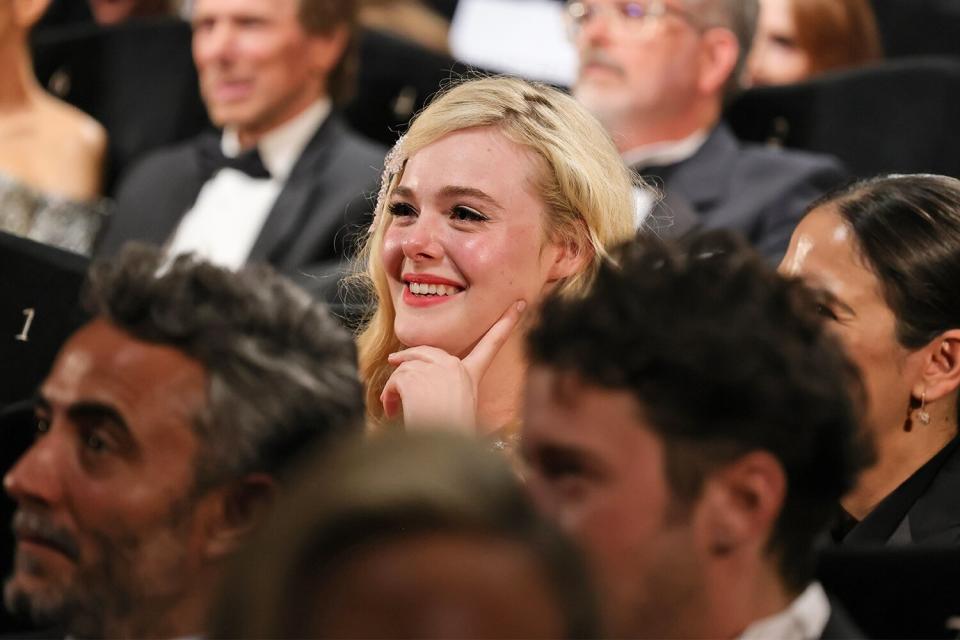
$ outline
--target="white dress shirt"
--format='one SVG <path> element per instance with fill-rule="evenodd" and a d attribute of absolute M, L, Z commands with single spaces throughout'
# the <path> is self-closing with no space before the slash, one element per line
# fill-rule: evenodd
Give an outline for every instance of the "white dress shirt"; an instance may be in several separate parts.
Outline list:
<path fill-rule="evenodd" d="M 227 168 L 217 171 L 203 186 L 193 206 L 185 215 L 167 246 L 169 256 L 190 252 L 226 268 L 237 269 L 246 262 L 267 218 L 291 171 L 309 142 L 331 112 L 330 99 L 321 99 L 293 119 L 263 136 L 257 144 L 264 165 L 271 174 L 271 178 L 253 178 L 236 169 Z M 233 128 L 226 128 L 221 138 L 221 149 L 226 157 L 235 157 L 242 152 L 237 133 Z"/>
<path fill-rule="evenodd" d="M 820 583 L 814 582 L 786 608 L 779 613 L 757 621 L 750 625 L 740 636 L 740 640 L 816 640 L 820 638 L 827 624 L 831 611 L 829 601 Z"/>

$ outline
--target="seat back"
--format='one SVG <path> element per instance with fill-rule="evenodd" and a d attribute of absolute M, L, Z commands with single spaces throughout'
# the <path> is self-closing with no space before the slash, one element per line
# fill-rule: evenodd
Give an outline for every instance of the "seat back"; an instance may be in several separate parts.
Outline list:
<path fill-rule="evenodd" d="M 46 375 L 61 344 L 84 320 L 84 314 L 80 311 L 79 294 L 84 279 L 88 261 L 84 257 L 12 235 L 0 232 L 0 407 L 32 395 Z"/>
<path fill-rule="evenodd" d="M 865 177 L 881 173 L 907 173 L 924 172 L 960 176 L 960 156 L 957 152 L 960 128 L 960 58 L 917 58 L 892 61 L 877 66 L 826 75 L 802 84 L 752 89 L 741 94 L 727 109 L 726 118 L 740 139 L 774 144 L 831 154 L 840 158 L 854 175 Z"/>
<path fill-rule="evenodd" d="M 178 18 L 135 19 L 108 27 L 90 23 L 39 32 L 32 42 L 35 72 L 40 83 L 62 99 L 97 119 L 107 130 L 109 141 L 106 192 L 110 195 L 118 177 L 138 159 L 150 151 L 192 137 L 210 125 L 200 96 L 197 75 L 192 59 L 190 25 Z"/>
<path fill-rule="evenodd" d="M 957 583 L 960 572 L 960 548 L 932 548 L 920 546 L 880 546 L 872 548 L 831 547 L 821 553 L 818 562 L 817 575 L 830 595 L 839 601 L 868 637 L 877 639 L 910 638 L 944 639 L 957 637 L 960 630 L 960 588 Z"/>
<path fill-rule="evenodd" d="M 960 56 L 960 4 L 953 0 L 871 0 L 877 20 L 885 55 L 891 58 L 895 57 L 929 55 L 953 55 Z"/>

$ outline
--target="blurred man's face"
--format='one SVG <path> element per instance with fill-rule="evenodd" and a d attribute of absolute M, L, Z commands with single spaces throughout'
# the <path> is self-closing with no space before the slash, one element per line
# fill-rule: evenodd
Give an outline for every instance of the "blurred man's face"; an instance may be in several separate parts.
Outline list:
<path fill-rule="evenodd" d="M 93 16 L 97 23 L 104 25 L 110 25 L 119 23 L 131 18 L 146 17 L 164 15 L 170 13 L 171 0 L 88 0 Z"/>
<path fill-rule="evenodd" d="M 621 0 L 585 0 L 579 4 L 585 15 L 571 27 L 571 33 L 580 58 L 579 74 L 574 89 L 575 97 L 611 130 L 619 129 L 620 123 L 642 118 L 664 118 L 686 107 L 696 94 L 699 70 L 703 53 L 701 33 L 680 0 L 663 0 L 663 13 L 651 12 L 652 2 L 625 2 Z"/>
<path fill-rule="evenodd" d="M 673 499 L 666 480 L 663 441 L 647 427 L 638 403 L 626 392 L 607 390 L 587 385 L 568 375 L 562 377 L 548 368 L 533 366 L 529 372 L 521 452 L 529 467 L 528 486 L 538 504 L 582 544 L 594 570 L 608 633 L 614 637 L 670 637 L 682 632 L 684 613 L 701 605 L 704 599 L 694 526 L 697 505 L 683 508 Z"/>
<path fill-rule="evenodd" d="M 549 580 L 529 549 L 515 542 L 486 534 L 451 531 L 401 535 L 359 548 L 344 558 L 313 594 L 312 619 L 301 622 L 308 638 L 557 638 L 564 635 L 564 618 Z"/>
<path fill-rule="evenodd" d="M 299 20 L 299 0 L 196 0 L 193 17 L 193 56 L 199 74 L 201 92 L 211 120 L 217 125 L 236 127 L 243 143 L 246 135 L 254 139 L 298 115 L 326 92 L 326 77 L 343 47 L 344 38 L 307 34 Z"/>
<path fill-rule="evenodd" d="M 13 526 L 17 540 L 14 572 L 5 585 L 5 599 L 9 609 L 29 613 L 42 624 L 63 623 L 71 636 L 89 637 L 117 630 L 116 621 L 156 615 L 172 603 L 190 597 L 199 568 L 204 564 L 205 527 L 197 514 L 203 512 L 206 497 L 194 495 L 194 470 L 200 444 L 192 423 L 205 403 L 206 376 L 202 365 L 177 350 L 136 340 L 102 319 L 81 328 L 64 346 L 40 391 L 36 409 L 37 440 L 4 479 L 4 488 L 18 504 Z M 139 633 L 161 633 L 163 628 L 152 628 Z M 129 626 L 126 632 L 137 636 L 136 626 Z"/>

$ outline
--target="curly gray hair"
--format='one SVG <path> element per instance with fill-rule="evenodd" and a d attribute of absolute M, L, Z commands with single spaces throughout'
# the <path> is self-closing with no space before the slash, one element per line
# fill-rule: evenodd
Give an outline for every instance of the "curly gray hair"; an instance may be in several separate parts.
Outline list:
<path fill-rule="evenodd" d="M 87 309 L 141 340 L 172 346 L 200 362 L 208 373 L 207 404 L 194 421 L 203 446 L 197 461 L 197 490 L 252 471 L 280 472 L 305 446 L 334 437 L 360 431 L 363 417 L 362 388 L 358 378 L 354 343 L 348 332 L 337 324 L 323 305 L 264 265 L 231 272 L 185 255 L 168 262 L 158 249 L 131 244 L 115 259 L 93 265 L 85 293 Z"/>

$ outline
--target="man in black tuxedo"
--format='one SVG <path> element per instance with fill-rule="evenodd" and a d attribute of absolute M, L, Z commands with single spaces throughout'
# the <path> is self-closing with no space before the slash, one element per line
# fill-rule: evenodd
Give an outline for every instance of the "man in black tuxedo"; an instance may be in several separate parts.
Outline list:
<path fill-rule="evenodd" d="M 742 145 L 720 119 L 725 96 L 735 85 L 755 30 L 758 0 L 640 0 L 616 3 L 609 0 L 572 0 L 567 4 L 571 33 L 580 54 L 580 70 L 573 94 L 606 125 L 628 164 L 666 191 L 671 209 L 682 224 L 690 218 L 707 228 L 731 228 L 743 234 L 764 254 L 776 263 L 783 256 L 793 229 L 807 204 L 844 178 L 838 162 L 825 156 Z"/>
<path fill-rule="evenodd" d="M 361 435 L 363 403 L 352 336 L 335 322 L 324 306 L 264 266 L 232 272 L 183 256 L 171 262 L 154 247 L 130 246 L 115 259 L 93 267 L 87 292 L 92 317 L 63 346 L 34 401 L 35 440 L 4 478 L 4 489 L 18 503 L 12 524 L 17 543 L 14 568 L 3 589 L 7 608 L 76 638 L 204 637 L 209 607 L 227 562 L 269 510 L 288 465 L 303 451 Z"/>
<path fill-rule="evenodd" d="M 356 7 L 355 0 L 197 0 L 193 15 L 193 54 L 200 79 L 201 92 L 212 122 L 224 128 L 221 135 L 202 135 L 186 143 L 150 155 L 132 169 L 117 189 L 117 206 L 98 247 L 99 254 L 114 254 L 125 241 L 136 239 L 164 245 L 170 253 L 195 252 L 225 267 L 236 268 L 249 261 L 271 263 L 314 290 L 329 285 L 325 279 L 349 250 L 352 236 L 372 208 L 367 196 L 375 190 L 385 151 L 349 132 L 332 106 L 347 96 L 354 62 Z"/>
<path fill-rule="evenodd" d="M 872 452 L 861 444 L 858 403 L 847 392 L 860 386 L 856 372 L 816 311 L 817 297 L 798 282 L 781 277 L 733 231 L 712 231 L 690 234 L 673 246 L 647 234 L 614 252 L 614 260 L 602 267 L 586 299 L 548 301 L 528 340 L 530 360 L 521 446 L 532 496 L 581 542 L 593 566 L 607 633 L 612 637 L 800 639 L 859 637 L 814 578 L 814 542 L 823 535 L 841 495 L 850 489 Z"/>

